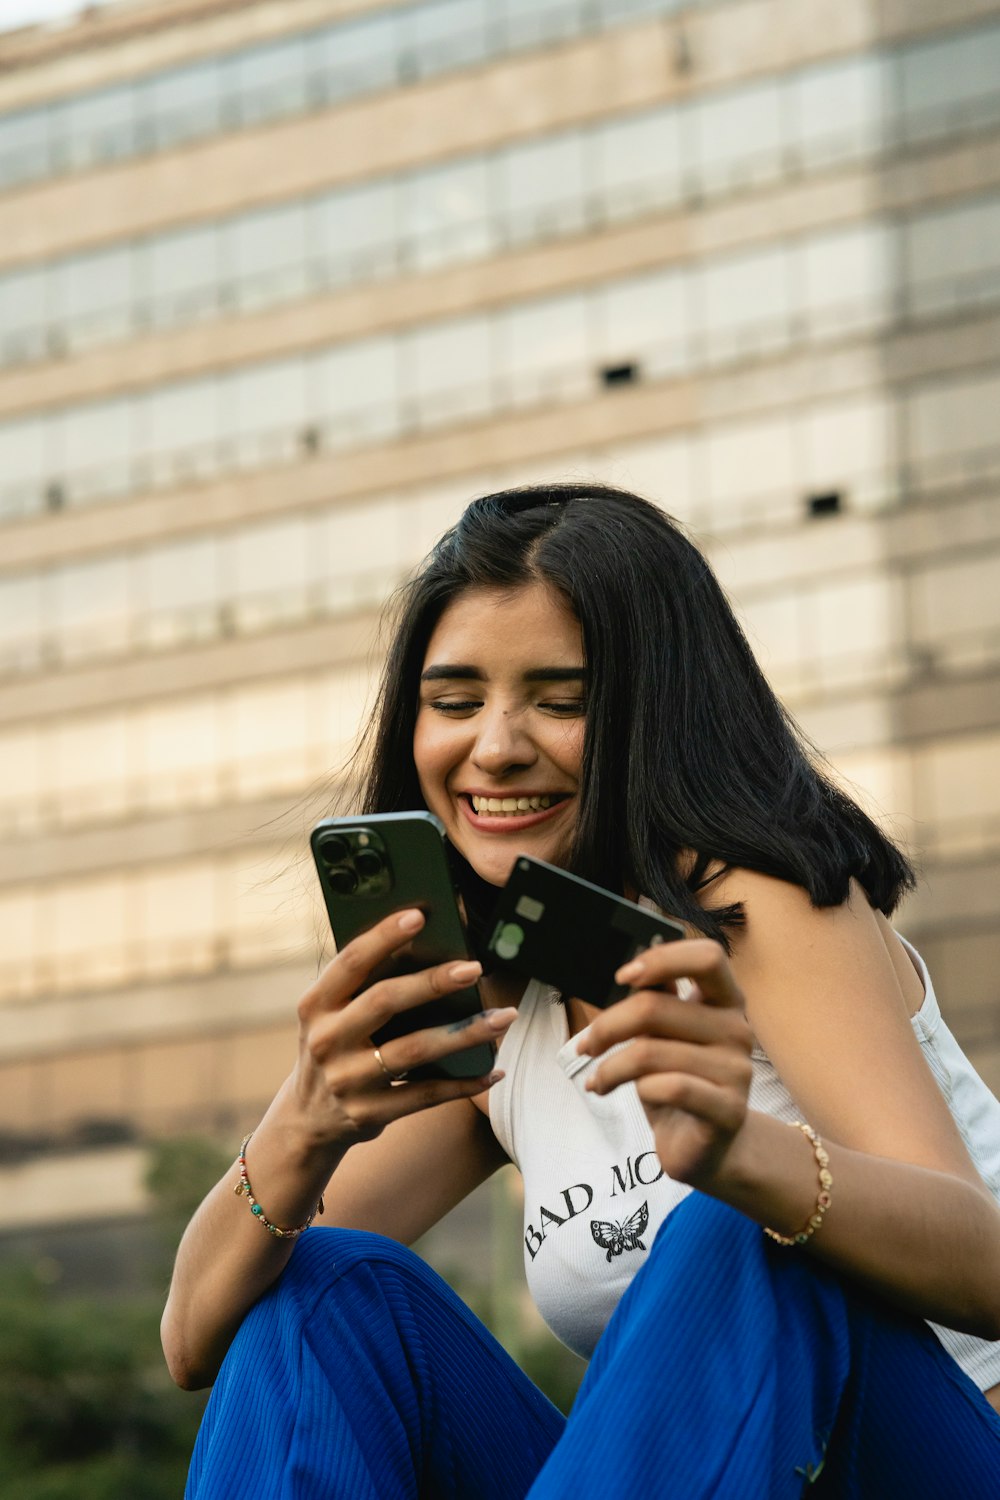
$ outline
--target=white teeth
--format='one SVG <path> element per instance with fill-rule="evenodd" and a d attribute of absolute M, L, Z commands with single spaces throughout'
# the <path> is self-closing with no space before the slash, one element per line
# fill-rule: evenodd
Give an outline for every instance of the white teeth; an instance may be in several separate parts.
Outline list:
<path fill-rule="evenodd" d="M 548 809 L 552 804 L 553 799 L 550 795 L 544 794 L 525 797 L 488 798 L 472 794 L 471 801 L 476 814 L 508 815 Z"/>

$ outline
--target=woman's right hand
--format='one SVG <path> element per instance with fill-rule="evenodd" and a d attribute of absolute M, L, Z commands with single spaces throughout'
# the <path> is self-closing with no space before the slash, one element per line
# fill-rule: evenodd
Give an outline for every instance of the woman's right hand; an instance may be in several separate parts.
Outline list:
<path fill-rule="evenodd" d="M 299 1002 L 300 1046 L 293 1084 L 300 1111 L 317 1143 L 345 1147 L 357 1141 L 375 1139 L 389 1122 L 450 1100 L 471 1097 L 488 1089 L 502 1074 L 466 1079 L 423 1079 L 394 1084 L 391 1078 L 483 1042 L 498 1042 L 517 1014 L 516 1009 L 491 1010 L 455 1026 L 424 1029 L 386 1042 L 380 1049 L 384 1067 L 379 1064 L 372 1038 L 394 1016 L 473 984 L 481 973 L 481 965 L 472 961 L 448 963 L 407 975 L 383 979 L 365 987 L 369 976 L 388 956 L 411 941 L 425 919 L 417 909 L 391 915 L 349 943 L 333 959 Z"/>

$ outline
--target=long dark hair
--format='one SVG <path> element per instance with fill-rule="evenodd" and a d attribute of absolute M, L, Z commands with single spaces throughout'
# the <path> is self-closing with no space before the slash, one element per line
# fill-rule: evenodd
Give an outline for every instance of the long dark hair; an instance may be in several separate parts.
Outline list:
<path fill-rule="evenodd" d="M 429 640 L 445 607 L 463 591 L 478 588 L 514 588 L 542 580 L 562 594 L 581 624 L 589 682 L 578 821 L 570 868 L 613 891 L 638 890 L 672 915 L 728 946 L 726 930 L 742 920 L 741 907 L 705 908 L 698 894 L 723 867 L 745 867 L 800 885 L 816 906 L 840 905 L 854 876 L 873 905 L 888 915 L 915 878 L 905 857 L 851 798 L 834 785 L 767 683 L 707 561 L 673 520 L 645 499 L 606 485 L 566 483 L 512 489 L 474 499 L 396 597 L 393 635 L 369 729 L 363 807 L 372 813 L 424 807 L 412 751 L 421 672 Z M 496 894 L 455 854 L 456 872 L 476 933 Z"/>

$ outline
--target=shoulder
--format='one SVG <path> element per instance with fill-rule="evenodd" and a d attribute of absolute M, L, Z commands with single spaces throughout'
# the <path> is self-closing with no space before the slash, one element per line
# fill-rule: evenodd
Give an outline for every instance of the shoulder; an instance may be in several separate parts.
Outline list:
<path fill-rule="evenodd" d="M 891 930 L 871 907 L 863 890 L 853 883 L 847 900 L 837 907 L 815 908 L 802 888 L 749 870 L 726 871 L 713 890 L 713 902 L 742 901 L 746 912 L 745 928 L 733 932 L 733 970 L 746 998 L 746 1011 L 753 1031 L 805 1116 L 823 1135 L 863 1151 L 963 1173 L 969 1168 L 947 1107 L 927 1067 L 910 1021 L 910 1011 L 885 933 L 896 943 Z"/>

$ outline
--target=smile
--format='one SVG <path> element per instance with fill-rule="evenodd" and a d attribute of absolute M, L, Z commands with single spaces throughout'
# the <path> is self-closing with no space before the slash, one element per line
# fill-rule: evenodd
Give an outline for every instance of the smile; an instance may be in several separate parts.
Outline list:
<path fill-rule="evenodd" d="M 570 793 L 537 794 L 502 797 L 489 797 L 465 793 L 458 796 L 460 805 L 467 822 L 485 832 L 518 832 L 550 819 L 570 800 Z"/>

